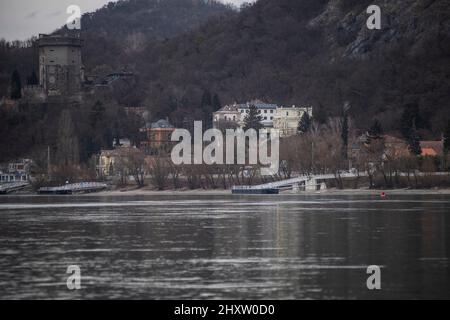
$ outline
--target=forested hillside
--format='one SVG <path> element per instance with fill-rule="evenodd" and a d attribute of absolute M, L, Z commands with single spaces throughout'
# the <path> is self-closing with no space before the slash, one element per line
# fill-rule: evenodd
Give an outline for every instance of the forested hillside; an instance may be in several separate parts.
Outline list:
<path fill-rule="evenodd" d="M 141 61 L 136 61 L 133 54 L 141 52 L 146 47 L 150 47 L 159 42 L 163 42 L 176 36 L 197 28 L 207 21 L 223 14 L 231 13 L 232 9 L 217 1 L 191 0 L 133 0 L 112 2 L 96 12 L 84 15 L 82 19 L 82 35 L 85 40 L 84 56 L 84 63 L 89 71 L 99 66 L 104 65 L 116 68 L 125 66 L 139 71 Z"/>
<path fill-rule="evenodd" d="M 382 9 L 382 30 L 368 30 L 366 7 L 374 1 L 360 0 L 260 0 L 237 11 L 218 3 L 200 0 L 130 0 L 108 5 L 94 13 L 85 15 L 82 21 L 84 40 L 83 58 L 87 73 L 103 73 L 124 68 L 137 74 L 138 81 L 131 94 L 133 106 L 148 107 L 152 119 L 169 116 L 175 125 L 181 125 L 185 116 L 196 119 L 211 120 L 211 112 L 222 104 L 245 101 L 256 98 L 285 105 L 313 105 L 316 121 L 325 121 L 327 117 L 341 114 L 343 105 L 349 102 L 353 126 L 363 130 L 368 129 L 374 118 L 379 120 L 385 132 L 401 132 L 405 118 L 414 119 L 421 139 L 439 139 L 450 117 L 450 2 L 446 0 L 389 0 L 375 1 Z M 37 53 L 33 53 L 34 48 L 19 48 L 3 42 L 0 46 L 0 96 L 5 96 L 13 69 L 19 69 L 23 83 L 36 66 Z M 26 132 L 43 132 L 46 128 L 33 128 L 40 124 L 32 119 L 24 130 L 16 116 L 10 115 L 14 121 L 0 119 L 1 135 L 1 142 L 18 141 L 13 134 L 32 135 Z M 45 144 L 47 137 L 38 142 L 26 138 L 30 145 Z M 16 155 L 29 148 L 14 145 Z M 119 112 L 111 111 L 108 116 L 111 124 Z M 112 109 L 107 101 L 102 105 L 108 110 L 120 110 L 116 104 Z M 78 136 L 89 136 L 85 131 Z M 115 128 L 105 128 L 111 132 Z"/>
<path fill-rule="evenodd" d="M 349 101 L 351 105 L 351 114 L 362 129 L 367 128 L 374 117 L 378 118 L 386 130 L 397 130 L 404 106 L 418 104 L 420 120 L 417 124 L 424 138 L 439 137 L 449 115 L 450 81 L 450 2 L 443 0 L 401 0 L 379 1 L 382 11 L 382 30 L 368 30 L 366 26 L 367 14 L 365 8 L 374 1 L 334 0 L 261 0 L 254 5 L 223 20 L 209 22 L 199 29 L 170 41 L 146 48 L 139 56 L 148 105 L 162 113 L 185 107 L 199 106 L 201 92 L 206 88 L 210 91 L 219 93 L 222 102 L 243 101 L 254 98 L 286 104 L 311 105 L 315 107 L 317 119 L 322 120 L 327 115 L 339 114 L 345 102 Z"/>

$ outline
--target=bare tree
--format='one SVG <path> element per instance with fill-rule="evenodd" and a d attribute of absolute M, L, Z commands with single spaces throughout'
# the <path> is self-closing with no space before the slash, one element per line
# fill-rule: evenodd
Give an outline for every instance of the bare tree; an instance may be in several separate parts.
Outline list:
<path fill-rule="evenodd" d="M 144 187 L 145 168 L 146 168 L 145 156 L 139 149 L 133 148 L 121 148 L 116 159 L 116 168 L 119 172 L 121 176 L 123 182 L 125 182 L 125 177 L 131 175 L 134 179 L 138 187 Z"/>
<path fill-rule="evenodd" d="M 169 178 L 171 179 L 173 188 L 176 189 L 177 189 L 181 188 L 181 184 L 180 177 L 183 171 L 183 170 L 182 166 L 173 164 L 173 162 L 172 161 L 168 161 Z"/>
<path fill-rule="evenodd" d="M 151 180 L 154 187 L 155 187 L 159 190 L 164 190 L 167 186 L 169 176 L 171 169 L 169 163 L 165 157 L 161 156 L 154 157 L 149 165 L 149 171 L 151 176 Z"/>

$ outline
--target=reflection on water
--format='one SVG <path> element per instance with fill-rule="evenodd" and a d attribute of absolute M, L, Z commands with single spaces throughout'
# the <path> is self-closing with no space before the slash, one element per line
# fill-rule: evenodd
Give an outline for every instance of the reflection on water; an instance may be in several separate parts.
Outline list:
<path fill-rule="evenodd" d="M 0 298 L 65 298 L 198 299 L 204 298 L 219 299 L 388 298 L 450 298 L 450 199 L 446 196 L 398 196 L 382 201 L 373 196 L 309 196 L 295 195 L 238 197 L 234 196 L 161 196 L 143 197 L 0 197 Z M 366 286 L 366 268 L 370 265 L 382 266 L 382 291 L 369 291 Z M 79 264 L 82 274 L 82 291 L 69 291 L 66 286 L 67 265 Z"/>

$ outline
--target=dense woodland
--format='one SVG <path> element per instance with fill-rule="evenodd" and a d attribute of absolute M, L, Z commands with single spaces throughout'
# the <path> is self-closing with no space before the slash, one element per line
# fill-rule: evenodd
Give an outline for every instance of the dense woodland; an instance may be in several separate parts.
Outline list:
<path fill-rule="evenodd" d="M 111 146 L 112 137 L 120 135 L 136 136 L 137 120 L 123 117 L 123 106 L 143 106 L 149 109 L 150 118 L 155 120 L 167 116 L 179 127 L 187 117 L 207 121 L 214 110 L 227 103 L 247 101 L 256 98 L 284 105 L 305 105 L 314 107 L 314 120 L 325 124 L 328 118 L 342 115 L 343 105 L 349 105 L 348 117 L 352 119 L 353 128 L 366 131 L 376 118 L 386 132 L 402 135 L 413 126 L 421 139 L 440 139 L 450 117 L 450 62 L 450 2 L 443 0 L 394 0 L 382 2 L 382 30 L 366 29 L 366 8 L 373 1 L 337 0 L 261 0 L 237 10 L 212 1 L 174 0 L 132 0 L 112 3 L 93 13 L 84 15 L 82 21 L 82 35 L 85 40 L 82 59 L 89 74 L 105 74 L 111 71 L 125 69 L 136 73 L 138 81 L 127 95 L 127 102 L 108 99 L 102 101 L 88 100 L 81 106 L 22 106 L 13 112 L 0 110 L 0 145 L 4 146 L 0 160 L 34 152 L 48 144 L 57 145 L 57 129 L 61 121 L 60 109 L 68 108 L 74 123 L 73 130 L 78 138 L 80 159 L 86 162 L 94 151 Z M 32 39 L 24 43 L 0 42 L 0 96 L 11 95 L 11 78 L 14 70 L 18 70 L 23 85 L 37 68 L 36 42 Z"/>
<path fill-rule="evenodd" d="M 257 98 L 282 104 L 311 105 L 315 107 L 316 119 L 324 123 L 328 116 L 340 115 L 344 103 L 348 101 L 351 106 L 350 114 L 361 129 L 367 129 L 373 118 L 378 118 L 386 131 L 399 131 L 399 121 L 406 105 L 417 104 L 422 121 L 416 125 L 424 138 L 439 137 L 449 117 L 450 73 L 449 53 L 450 49 L 450 4 L 446 1 L 389 1 L 384 10 L 384 27 L 379 31 L 367 31 L 364 1 L 272 0 L 260 0 L 254 5 L 220 21 L 211 21 L 198 30 L 165 43 L 148 47 L 138 55 L 143 64 L 144 75 L 143 91 L 149 93 L 147 103 L 155 112 L 164 113 L 181 108 L 196 108 L 204 87 L 218 93 L 222 102 L 244 101 Z"/>

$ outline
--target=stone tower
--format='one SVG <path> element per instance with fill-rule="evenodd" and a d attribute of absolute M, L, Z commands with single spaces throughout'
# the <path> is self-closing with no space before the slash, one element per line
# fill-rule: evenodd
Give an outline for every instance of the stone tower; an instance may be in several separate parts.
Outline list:
<path fill-rule="evenodd" d="M 81 56 L 82 40 L 76 36 L 49 35 L 39 34 L 39 73 L 40 85 L 49 99 L 53 97 L 62 99 L 81 100 L 81 85 L 84 77 Z"/>

